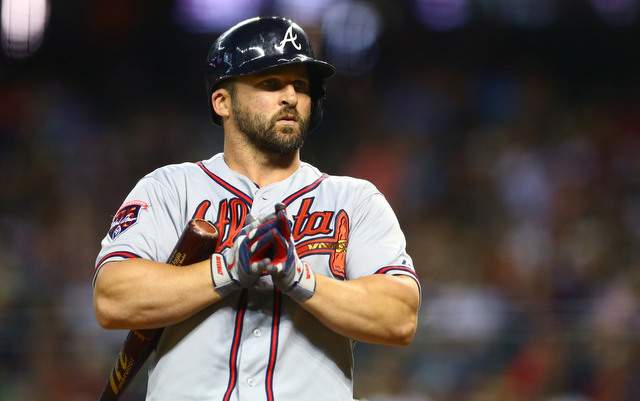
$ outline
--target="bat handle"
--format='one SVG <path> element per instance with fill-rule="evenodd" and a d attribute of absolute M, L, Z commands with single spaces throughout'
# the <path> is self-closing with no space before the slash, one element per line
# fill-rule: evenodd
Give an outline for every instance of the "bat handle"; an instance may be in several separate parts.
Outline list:
<path fill-rule="evenodd" d="M 116 399 L 110 396 L 105 392 L 107 391 L 103 391 L 100 396 L 98 400 L 99 401 L 115 401 Z"/>

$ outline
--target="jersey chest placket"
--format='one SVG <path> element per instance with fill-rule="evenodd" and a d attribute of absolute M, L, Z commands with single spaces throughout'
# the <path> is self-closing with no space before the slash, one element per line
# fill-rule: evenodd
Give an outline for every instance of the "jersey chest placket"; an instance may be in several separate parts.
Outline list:
<path fill-rule="evenodd" d="M 272 287 L 268 277 L 263 277 L 257 287 L 247 291 L 247 299 L 243 319 L 240 344 L 237 357 L 237 378 L 236 393 L 239 400 L 274 400 L 272 383 L 277 357 L 278 338 L 280 327 L 282 295 Z"/>
<path fill-rule="evenodd" d="M 269 277 L 263 277 L 254 288 L 248 290 L 245 312 L 243 318 L 240 346 L 237 358 L 237 385 L 236 392 L 239 400 L 274 400 L 273 378 L 277 357 L 277 349 L 281 315 L 281 293 L 274 288 Z M 251 208 L 251 215 L 258 216 L 274 212 L 272 209 L 278 201 L 275 188 L 262 188 L 253 193 L 253 202 Z"/>

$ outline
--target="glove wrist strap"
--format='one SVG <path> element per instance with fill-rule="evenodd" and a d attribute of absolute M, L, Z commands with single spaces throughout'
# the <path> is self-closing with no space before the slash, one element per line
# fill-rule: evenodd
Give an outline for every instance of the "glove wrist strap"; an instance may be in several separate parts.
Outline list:
<path fill-rule="evenodd" d="M 303 302 L 310 298 L 315 292 L 316 284 L 315 274 L 311 270 L 308 264 L 303 262 L 302 265 L 303 270 L 298 281 L 290 290 L 283 292 L 288 296 L 296 302 L 299 303 Z"/>
<path fill-rule="evenodd" d="M 225 297 L 225 296 L 239 288 L 238 284 L 235 282 L 229 274 L 226 261 L 223 255 L 218 253 L 211 254 L 210 262 L 212 281 L 215 289 L 221 297 Z"/>

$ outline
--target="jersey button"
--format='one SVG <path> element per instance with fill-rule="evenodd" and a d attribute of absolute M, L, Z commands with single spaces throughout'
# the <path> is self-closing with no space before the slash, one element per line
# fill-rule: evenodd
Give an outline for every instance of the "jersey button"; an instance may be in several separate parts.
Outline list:
<path fill-rule="evenodd" d="M 256 385 L 256 380 L 253 378 L 251 377 L 247 379 L 247 384 L 252 387 Z"/>
<path fill-rule="evenodd" d="M 256 337 L 261 337 L 262 335 L 262 331 L 259 329 L 254 329 L 253 331 L 253 335 Z"/>

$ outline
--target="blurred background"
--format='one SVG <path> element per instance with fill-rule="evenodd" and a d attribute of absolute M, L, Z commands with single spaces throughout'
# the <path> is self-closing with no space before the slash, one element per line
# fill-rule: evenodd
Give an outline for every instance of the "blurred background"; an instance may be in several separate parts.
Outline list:
<path fill-rule="evenodd" d="M 235 0 L 1 0 L 0 123 L 0 401 L 97 400 L 126 332 L 102 330 L 95 321 L 91 299 L 91 279 L 99 244 L 122 200 L 140 177 L 163 164 L 205 159 L 222 150 L 222 129 L 210 125 L 204 86 L 205 58 L 210 45 L 218 34 L 243 18 L 276 13 L 295 19 L 312 36 L 317 55 L 335 64 L 339 73 L 329 81 L 324 120 L 303 148 L 303 158 L 328 173 L 368 178 L 386 195 L 401 221 L 424 290 L 418 333 L 409 348 L 356 345 L 355 394 L 372 401 L 640 401 L 640 276 L 640 0 Z M 131 386 L 122 401 L 143 400 L 145 374 Z"/>

